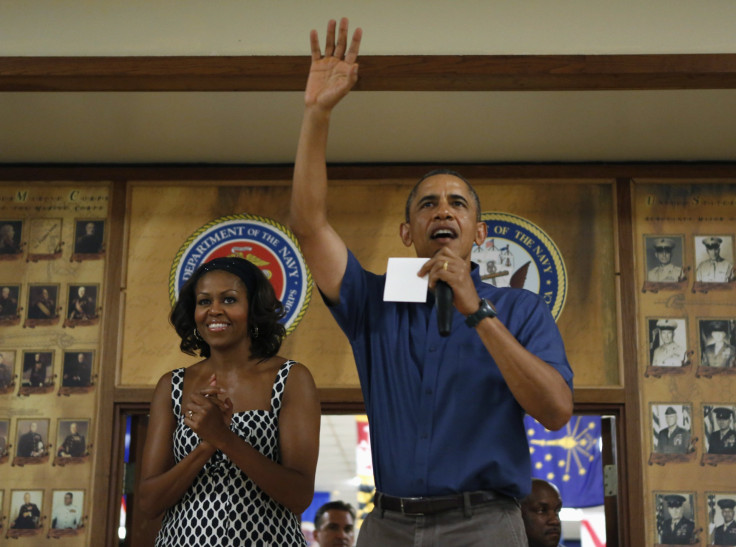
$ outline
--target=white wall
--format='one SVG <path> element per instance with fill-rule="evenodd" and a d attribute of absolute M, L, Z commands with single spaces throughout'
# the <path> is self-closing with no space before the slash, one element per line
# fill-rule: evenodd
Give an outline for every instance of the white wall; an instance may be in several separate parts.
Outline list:
<path fill-rule="evenodd" d="M 630 0 L 616 1 L 590 0 L 456 0 L 373 0 L 355 1 L 317 0 L 0 0 L 0 56 L 235 55 L 303 55 L 307 49 L 307 31 L 312 28 L 323 30 L 326 19 L 346 16 L 365 29 L 364 52 L 371 55 L 421 54 L 547 54 L 736 53 L 734 33 L 736 2 L 729 0 Z"/>

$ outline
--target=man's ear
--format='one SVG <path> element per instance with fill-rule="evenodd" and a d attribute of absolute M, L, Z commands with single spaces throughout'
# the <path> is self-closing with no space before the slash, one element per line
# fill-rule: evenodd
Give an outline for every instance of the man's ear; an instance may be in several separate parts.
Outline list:
<path fill-rule="evenodd" d="M 400 225 L 400 236 L 403 243 L 406 247 L 410 247 L 413 242 L 411 234 L 410 224 L 406 222 L 402 222 Z"/>
<path fill-rule="evenodd" d="M 476 232 L 474 241 L 476 245 L 481 246 L 485 241 L 487 237 L 487 226 L 486 222 L 482 221 L 477 223 L 476 228 Z"/>

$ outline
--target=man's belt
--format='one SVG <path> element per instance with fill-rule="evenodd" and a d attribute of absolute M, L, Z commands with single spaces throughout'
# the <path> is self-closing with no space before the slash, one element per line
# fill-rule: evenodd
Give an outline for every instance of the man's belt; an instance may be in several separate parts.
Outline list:
<path fill-rule="evenodd" d="M 409 515 L 428 515 L 456 509 L 467 509 L 474 506 L 497 500 L 512 499 L 507 496 L 493 491 L 480 491 L 443 496 L 429 497 L 415 497 L 403 498 L 390 496 L 376 491 L 375 504 L 379 509 L 399 512 Z"/>

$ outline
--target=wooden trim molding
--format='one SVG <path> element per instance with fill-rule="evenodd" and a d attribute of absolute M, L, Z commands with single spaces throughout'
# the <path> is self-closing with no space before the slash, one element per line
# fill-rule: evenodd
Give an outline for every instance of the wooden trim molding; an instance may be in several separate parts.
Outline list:
<path fill-rule="evenodd" d="M 711 54 L 576 55 L 427 55 L 361 56 L 360 61 L 360 78 L 355 88 L 364 91 L 519 91 L 678 89 L 736 89 L 736 53 Z M 123 57 L 0 57 L 0 91 L 303 91 L 310 60 L 307 56 L 127 56 Z"/>
<path fill-rule="evenodd" d="M 338 185 L 341 180 L 359 179 L 375 181 L 379 184 L 395 184 L 396 179 L 416 180 L 428 170 L 440 166 L 461 170 L 467 178 L 506 179 L 528 179 L 570 182 L 578 180 L 588 182 L 592 179 L 611 179 L 622 178 L 672 183 L 678 181 L 690 184 L 718 180 L 732 180 L 736 173 L 736 162 L 662 162 L 658 163 L 537 163 L 515 164 L 511 163 L 489 164 L 329 164 L 328 169 L 329 179 Z M 159 182 L 166 184 L 171 182 L 212 180 L 245 182 L 256 181 L 261 185 L 265 181 L 272 181 L 276 184 L 289 184 L 293 175 L 293 166 L 276 165 L 222 164 L 214 165 L 180 164 L 0 164 L 0 181 L 46 181 L 55 180 L 98 181 L 102 180 Z"/>

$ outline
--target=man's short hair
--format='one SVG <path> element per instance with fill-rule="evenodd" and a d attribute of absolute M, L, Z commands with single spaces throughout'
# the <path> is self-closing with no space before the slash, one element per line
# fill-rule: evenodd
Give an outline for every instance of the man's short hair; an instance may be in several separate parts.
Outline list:
<path fill-rule="evenodd" d="M 334 510 L 345 511 L 349 513 L 354 521 L 356 520 L 356 511 L 350 504 L 339 500 L 324 503 L 316 512 L 314 519 L 314 526 L 317 531 L 320 527 L 322 518 L 327 511 Z"/>
<path fill-rule="evenodd" d="M 441 168 L 430 171 L 421 177 L 412 189 L 407 199 L 405 207 L 405 220 L 408 224 L 410 216 L 410 208 L 413 201 L 416 196 L 419 187 L 424 180 L 433 176 L 445 174 L 456 177 L 464 182 L 470 192 L 476 207 L 476 221 L 480 222 L 481 218 L 481 208 L 479 196 L 471 184 L 466 178 L 456 171 L 449 169 L 443 169 Z"/>

